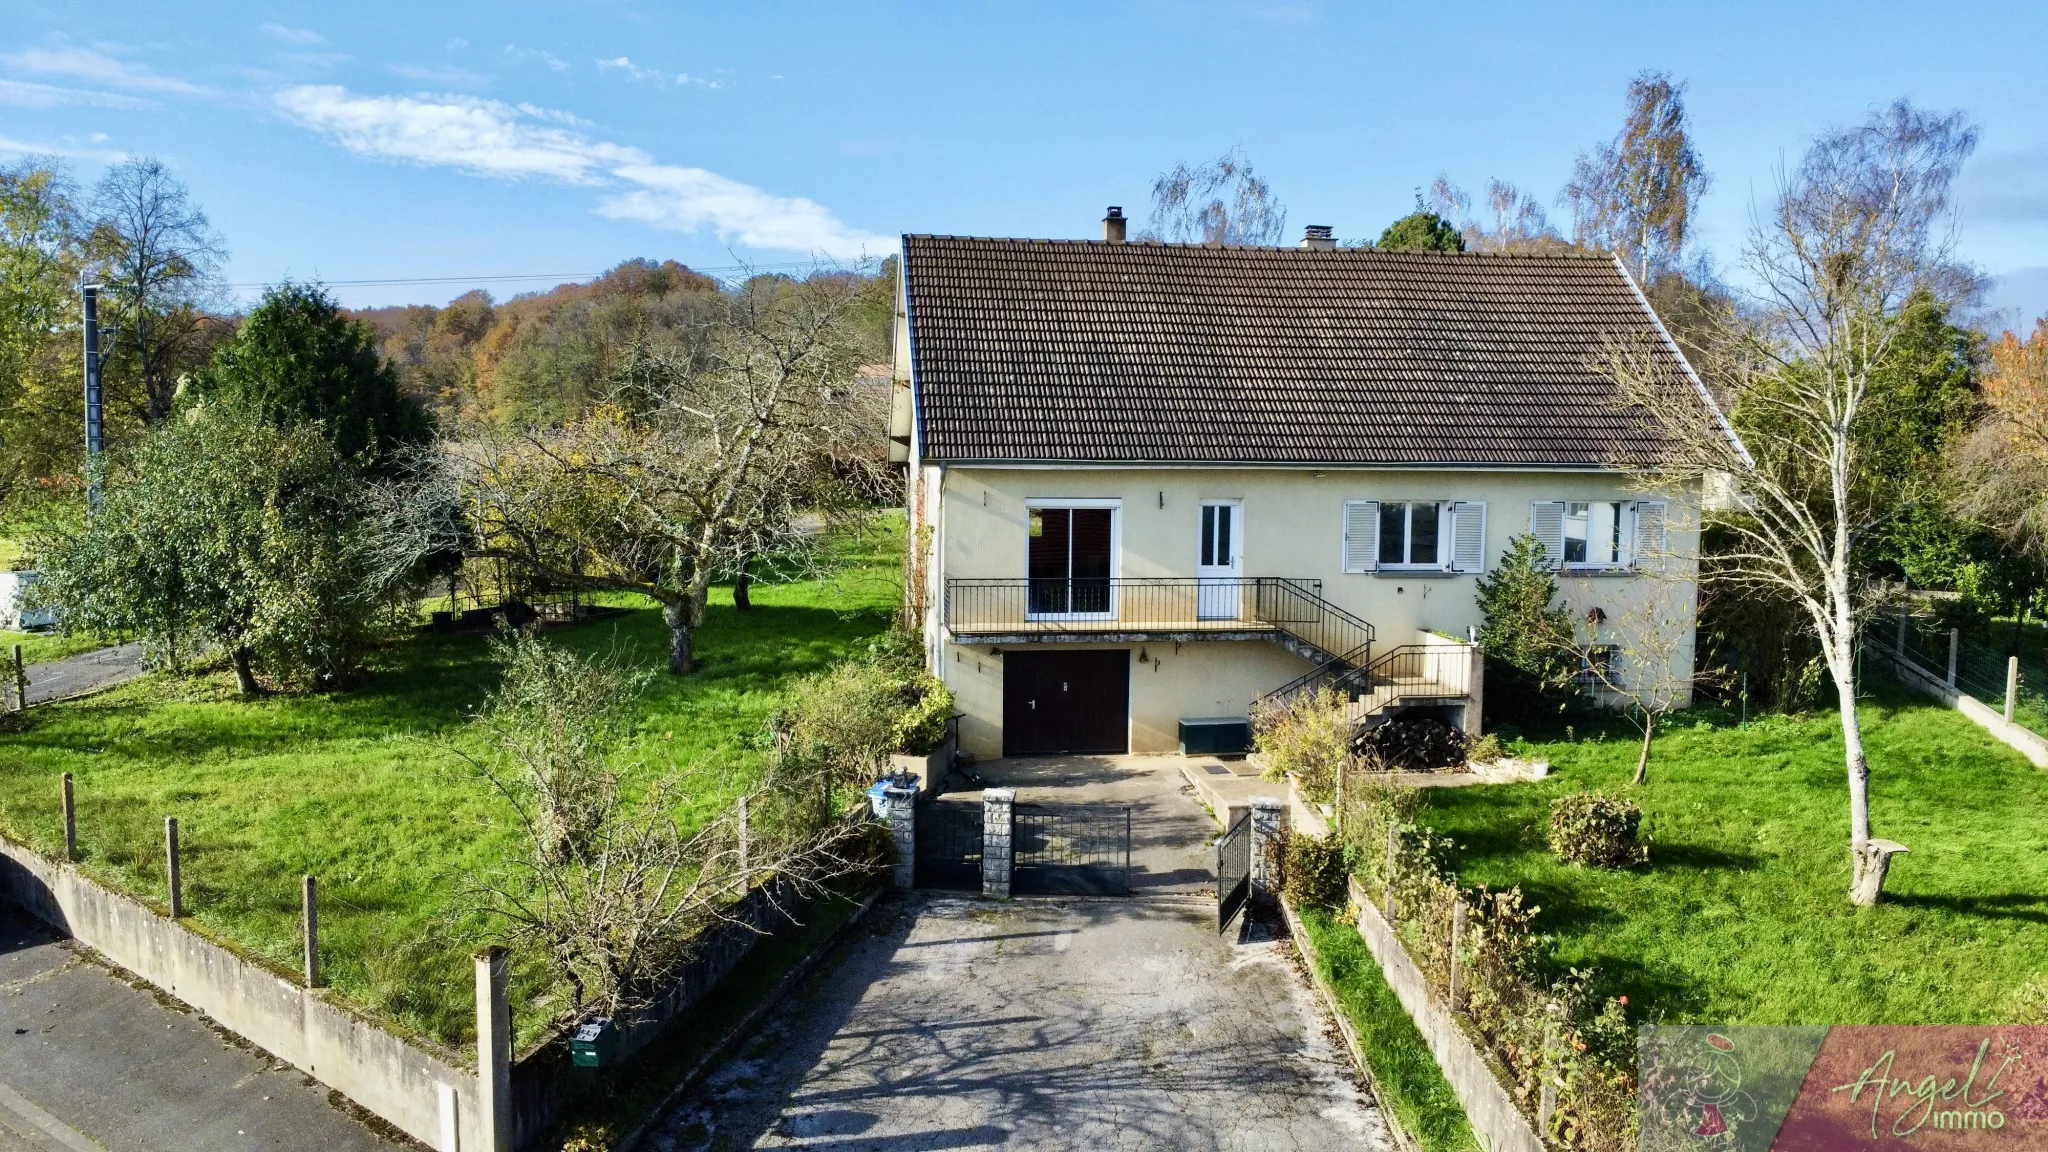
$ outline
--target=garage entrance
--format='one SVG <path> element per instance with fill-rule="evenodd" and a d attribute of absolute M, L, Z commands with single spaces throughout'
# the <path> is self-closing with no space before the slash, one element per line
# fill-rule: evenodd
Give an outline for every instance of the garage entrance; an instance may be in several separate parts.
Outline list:
<path fill-rule="evenodd" d="M 1129 652 L 1125 649 L 1072 651 L 1007 649 L 1004 653 L 1004 756 L 1021 756 L 1071 753 L 1122 754 L 1128 750 Z"/>

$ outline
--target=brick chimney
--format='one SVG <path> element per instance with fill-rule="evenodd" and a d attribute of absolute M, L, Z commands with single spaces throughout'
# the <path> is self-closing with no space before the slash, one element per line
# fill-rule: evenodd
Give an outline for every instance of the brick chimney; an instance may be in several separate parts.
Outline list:
<path fill-rule="evenodd" d="M 1127 242 L 1127 221 L 1120 206 L 1109 206 L 1103 221 L 1103 238 L 1105 242 L 1122 243 Z"/>
<path fill-rule="evenodd" d="M 1310 249 L 1334 249 L 1336 245 L 1332 226 L 1311 224 L 1306 226 L 1302 247 Z"/>

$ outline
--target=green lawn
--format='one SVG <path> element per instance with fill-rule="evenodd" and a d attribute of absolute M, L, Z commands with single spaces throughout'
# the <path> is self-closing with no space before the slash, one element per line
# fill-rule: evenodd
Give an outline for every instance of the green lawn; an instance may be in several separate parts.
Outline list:
<path fill-rule="evenodd" d="M 509 810 L 450 748 L 469 740 L 464 725 L 496 679 L 485 637 L 419 634 L 381 652 L 375 677 L 353 691 L 240 700 L 228 672 L 183 679 L 155 674 L 91 698 L 32 710 L 26 729 L 0 731 L 0 830 L 49 853 L 60 851 L 59 774 L 75 773 L 84 868 L 101 881 L 162 903 L 164 816 L 179 816 L 187 908 L 201 930 L 292 970 L 298 966 L 299 875 L 312 872 L 321 881 L 323 957 L 327 976 L 338 992 L 404 1025 L 451 1043 L 474 1036 L 471 953 L 488 927 L 466 912 L 465 886 L 490 873 L 510 849 Z M 766 721 L 788 683 L 855 653 L 887 626 L 900 597 L 901 519 L 883 516 L 864 539 L 847 545 L 853 564 L 830 582 L 755 586 L 752 612 L 736 613 L 728 590 L 717 591 L 697 644 L 703 668 L 688 678 L 657 677 L 646 695 L 629 759 L 643 775 L 673 767 L 688 774 L 688 812 L 721 812 L 753 784 L 764 762 Z M 666 666 L 666 632 L 657 610 L 643 605 L 618 618 L 552 631 L 551 637 L 584 650 L 615 649 L 637 664 Z M 533 1038 L 553 1011 L 545 975 L 528 964 L 515 969 L 514 1020 L 521 1042 Z"/>
<path fill-rule="evenodd" d="M 118 642 L 93 635 L 66 635 L 55 632 L 17 632 L 0 630 L 0 661 L 11 667 L 13 645 L 22 646 L 24 663 L 31 664 L 60 660 L 111 645 Z"/>
<path fill-rule="evenodd" d="M 1628 996 L 1634 1022 L 1760 1023 L 2008 1023 L 2022 1012 L 2023 989 L 2048 967 L 2048 776 L 1957 713 L 1881 682 L 1860 710 L 1872 771 L 1874 831 L 1912 849 L 1895 862 L 1883 905 L 1863 911 L 1848 905 L 1847 796 L 1838 723 L 1833 714 L 1755 719 L 1746 727 L 1689 720 L 1659 738 L 1646 786 L 1628 785 L 1637 750 L 1631 730 L 1618 723 L 1600 738 L 1531 743 L 1526 753 L 1552 761 L 1554 777 L 1539 784 L 1426 790 L 1419 820 L 1448 833 L 1457 845 L 1451 860 L 1464 884 L 1520 885 L 1540 910 L 1538 929 L 1555 935 L 1558 964 L 1599 969 L 1603 993 Z M 1563 866 L 1546 850 L 1541 831 L 1551 797 L 1591 786 L 1630 796 L 1641 803 L 1654 838 L 1653 863 L 1640 870 L 1608 871 Z"/>
<path fill-rule="evenodd" d="M 1322 908 L 1301 908 L 1298 916 L 1313 948 L 1312 960 L 1321 977 L 1332 986 L 1346 1015 L 1353 1024 L 1380 1091 L 1381 1102 L 1418 1141 L 1425 1152 L 1476 1152 L 1479 1146 L 1457 1097 L 1411 1018 L 1401 1004 L 1356 929 Z"/>

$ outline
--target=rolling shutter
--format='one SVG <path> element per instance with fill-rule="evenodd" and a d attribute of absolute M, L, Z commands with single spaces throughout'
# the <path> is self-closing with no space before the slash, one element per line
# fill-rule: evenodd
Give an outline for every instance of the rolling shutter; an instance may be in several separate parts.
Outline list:
<path fill-rule="evenodd" d="M 1637 562 L 1662 558 L 1667 548 L 1667 503 L 1663 501 L 1638 501 L 1634 507 L 1633 559 Z"/>
<path fill-rule="evenodd" d="M 1476 573 L 1484 570 L 1486 538 L 1484 502 L 1460 502 L 1451 503 L 1451 551 L 1449 568 L 1458 573 Z"/>
<path fill-rule="evenodd" d="M 1556 568 L 1561 565 L 1563 554 L 1563 532 L 1564 504 L 1560 501 L 1536 501 L 1531 504 L 1530 532 L 1543 547 L 1550 567 Z"/>
<path fill-rule="evenodd" d="M 1378 563 L 1378 527 L 1379 505 L 1377 501 L 1346 501 L 1344 505 L 1344 521 L 1342 567 L 1346 573 L 1362 573 L 1376 570 Z"/>

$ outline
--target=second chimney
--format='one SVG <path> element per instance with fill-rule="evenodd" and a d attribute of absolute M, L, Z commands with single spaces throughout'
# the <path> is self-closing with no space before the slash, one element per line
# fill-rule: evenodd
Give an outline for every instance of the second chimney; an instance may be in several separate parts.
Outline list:
<path fill-rule="evenodd" d="M 1332 226 L 1311 224 L 1306 226 L 1302 247 L 1310 249 L 1334 249 L 1336 245 Z"/>
<path fill-rule="evenodd" d="M 1125 243 L 1127 236 L 1127 221 L 1123 214 L 1120 206 L 1109 206 L 1103 221 L 1103 241 L 1114 243 Z"/>

